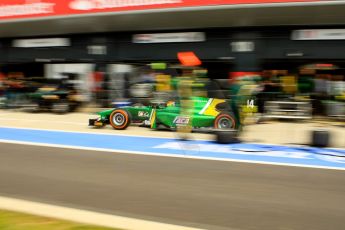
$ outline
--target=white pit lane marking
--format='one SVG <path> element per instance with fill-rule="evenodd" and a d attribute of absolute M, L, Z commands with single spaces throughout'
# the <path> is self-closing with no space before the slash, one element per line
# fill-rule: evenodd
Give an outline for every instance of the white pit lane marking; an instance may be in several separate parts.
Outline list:
<path fill-rule="evenodd" d="M 72 149 L 81 150 L 94 151 L 107 152 L 121 154 L 121 153 L 125 154 L 146 155 L 150 156 L 169 157 L 177 158 L 194 159 L 202 160 L 221 161 L 229 162 L 244 163 L 257 164 L 266 165 L 287 166 L 307 168 L 323 169 L 327 169 L 345 171 L 345 168 L 335 167 L 323 166 L 313 165 L 295 164 L 285 163 L 269 162 L 250 160 L 244 160 L 224 158 L 209 157 L 195 156 L 179 154 L 154 153 L 150 152 L 138 151 L 132 151 L 117 149 L 97 148 L 77 146 L 67 145 L 54 144 L 50 144 L 34 142 L 19 141 L 9 140 L 0 139 L 0 143 L 18 144 L 34 146 L 50 147 L 57 148 Z"/>

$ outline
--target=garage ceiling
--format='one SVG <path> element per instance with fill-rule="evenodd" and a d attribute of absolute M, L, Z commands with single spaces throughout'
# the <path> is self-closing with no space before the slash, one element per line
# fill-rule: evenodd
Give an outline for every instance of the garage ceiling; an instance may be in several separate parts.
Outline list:
<path fill-rule="evenodd" d="M 222 6 L 212 7 L 199 7 L 179 9 L 141 11 L 122 13 L 99 14 L 39 19 L 22 21 L 0 21 L 0 37 L 9 37 L 32 36 L 103 32 L 118 31 L 137 31 L 154 30 L 212 28 L 221 27 L 235 27 L 293 25 L 345 25 L 345 1 L 334 1 L 332 2 L 298 3 L 292 4 L 275 4 L 253 5 Z"/>

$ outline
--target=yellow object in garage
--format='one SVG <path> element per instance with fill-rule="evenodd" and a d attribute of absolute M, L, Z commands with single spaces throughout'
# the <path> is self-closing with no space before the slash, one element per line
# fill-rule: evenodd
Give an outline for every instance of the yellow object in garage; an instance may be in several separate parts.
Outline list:
<path fill-rule="evenodd" d="M 345 92 L 344 94 L 337 96 L 334 97 L 338 100 L 344 100 L 345 102 Z"/>
<path fill-rule="evenodd" d="M 52 100 L 58 100 L 60 97 L 57 95 L 43 95 L 42 97 L 43 99 Z"/>
<path fill-rule="evenodd" d="M 156 91 L 170 91 L 171 89 L 171 77 L 170 75 L 166 75 L 160 74 L 161 75 L 156 75 L 156 83 L 157 81 L 156 87 Z"/>
<path fill-rule="evenodd" d="M 296 93 L 297 89 L 296 77 L 294 76 L 283 76 L 279 79 L 281 79 L 283 90 L 285 93 L 292 94 Z"/>

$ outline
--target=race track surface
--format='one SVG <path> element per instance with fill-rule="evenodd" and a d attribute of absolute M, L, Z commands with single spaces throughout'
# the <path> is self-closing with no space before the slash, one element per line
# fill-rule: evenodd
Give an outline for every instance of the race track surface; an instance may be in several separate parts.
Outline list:
<path fill-rule="evenodd" d="M 302 229 L 345 229 L 345 171 L 338 170 L 227 162 L 129 154 L 101 151 L 71 149 L 0 143 L 0 195 L 90 210 L 175 224 L 212 229 Z"/>

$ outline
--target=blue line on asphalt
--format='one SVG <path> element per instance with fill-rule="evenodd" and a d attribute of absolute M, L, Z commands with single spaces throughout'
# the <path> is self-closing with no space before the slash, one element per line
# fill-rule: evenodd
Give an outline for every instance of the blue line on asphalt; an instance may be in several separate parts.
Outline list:
<path fill-rule="evenodd" d="M 0 140 L 27 142 L 42 144 L 62 145 L 74 147 L 93 148 L 105 149 L 130 152 L 139 152 L 157 154 L 163 154 L 181 156 L 229 160 L 252 161 L 267 163 L 290 164 L 311 167 L 327 167 L 345 169 L 345 149 L 326 149 L 306 147 L 293 147 L 274 145 L 267 145 L 244 143 L 222 145 L 209 141 L 179 141 L 175 139 L 112 135 L 56 131 L 10 128 L 0 127 Z"/>

